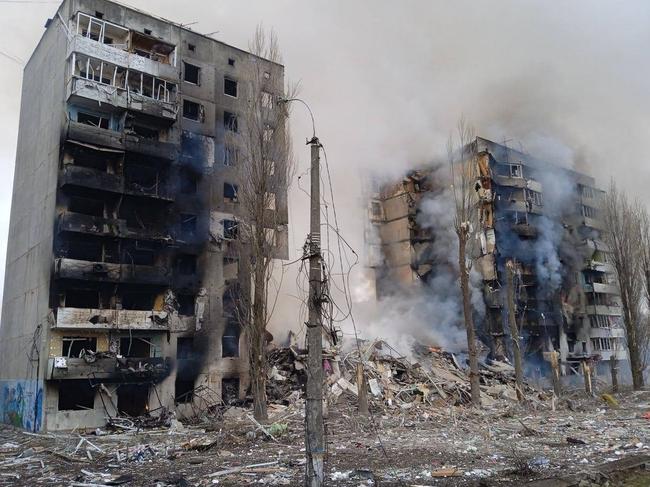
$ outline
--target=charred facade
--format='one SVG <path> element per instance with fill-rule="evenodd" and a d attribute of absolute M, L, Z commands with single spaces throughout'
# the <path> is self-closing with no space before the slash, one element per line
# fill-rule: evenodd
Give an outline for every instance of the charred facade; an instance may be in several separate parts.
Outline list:
<path fill-rule="evenodd" d="M 621 320 L 621 304 L 609 249 L 602 239 L 601 201 L 604 192 L 596 188 L 594 178 L 478 137 L 475 142 L 475 160 L 469 162 L 476 177 L 474 188 L 478 225 L 474 268 L 479 272 L 485 311 L 475 321 L 480 338 L 489 347 L 491 358 L 502 359 L 508 356 L 511 344 L 508 322 L 507 265 L 515 266 L 513 290 L 517 321 L 529 366 L 539 367 L 552 351 L 559 352 L 563 373 L 579 372 L 582 361 L 595 362 L 608 369 L 610 360 L 625 361 L 627 357 Z M 382 186 L 370 202 L 369 213 L 373 230 L 370 234 L 370 265 L 375 271 L 376 293 L 379 298 L 416 283 L 425 283 L 442 271 L 448 272 L 448 259 L 442 262 L 436 259 L 441 253 L 437 246 L 448 244 L 433 225 L 426 225 L 422 203 L 428 199 L 452 198 L 445 192 L 448 182 L 442 174 L 450 172 L 424 168 L 410 173 L 400 182 Z"/>
<path fill-rule="evenodd" d="M 237 173 L 231 155 L 237 148 L 225 131 L 237 130 L 236 117 L 245 109 L 248 65 L 264 63 L 266 92 L 282 94 L 284 68 L 175 24 L 105 0 L 65 0 L 46 25 L 45 33 L 25 69 L 0 336 L 2 397 L 0 404 L 3 421 L 34 430 L 101 426 L 109 416 L 175 410 L 180 416 L 196 399 L 194 391 L 203 390 L 220 397 L 223 387 L 236 398 L 245 395 L 248 384 L 248 359 L 233 305 L 249 290 L 244 246 L 238 243 Z M 287 226 L 286 188 L 278 187 L 275 210 Z M 276 233 L 277 256 L 286 255 L 286 231 Z"/>

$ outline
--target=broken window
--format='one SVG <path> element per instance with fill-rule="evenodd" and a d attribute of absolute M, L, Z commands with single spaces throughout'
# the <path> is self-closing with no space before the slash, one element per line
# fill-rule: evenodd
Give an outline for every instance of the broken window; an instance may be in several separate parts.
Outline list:
<path fill-rule="evenodd" d="M 152 348 L 151 339 L 148 337 L 125 336 L 120 338 L 120 354 L 125 357 L 138 358 L 147 358 L 152 356 L 151 352 Z"/>
<path fill-rule="evenodd" d="M 376 201 L 372 201 L 371 204 L 371 213 L 373 218 L 381 218 L 382 214 L 382 207 L 380 202 Z"/>
<path fill-rule="evenodd" d="M 262 107 L 266 109 L 272 109 L 273 107 L 273 100 L 274 98 L 272 94 L 268 92 L 262 91 L 261 95 L 261 99 Z"/>
<path fill-rule="evenodd" d="M 200 69 L 199 67 L 186 62 L 184 62 L 184 81 L 195 84 L 200 86 Z"/>
<path fill-rule="evenodd" d="M 58 411 L 75 410 L 86 410 L 94 408 L 95 390 L 88 380 L 80 379 L 78 380 L 65 380 L 60 382 L 58 386 Z"/>
<path fill-rule="evenodd" d="M 226 325 L 222 338 L 222 357 L 239 357 L 239 348 L 240 326 L 236 319 L 229 319 Z"/>
<path fill-rule="evenodd" d="M 146 414 L 149 410 L 149 394 L 150 386 L 147 384 L 120 384 L 117 393 L 117 408 L 119 413 L 134 417 L 140 416 Z"/>
<path fill-rule="evenodd" d="M 121 305 L 123 309 L 134 310 L 152 310 L 154 302 L 155 296 L 153 293 L 144 293 L 130 292 L 126 292 L 121 295 Z"/>
<path fill-rule="evenodd" d="M 224 190 L 224 202 L 231 203 L 236 203 L 238 194 L 238 187 L 237 185 L 225 182 L 223 192 Z"/>
<path fill-rule="evenodd" d="M 235 64 L 235 59 L 231 58 L 228 58 L 228 64 L 229 66 L 233 66 L 234 68 Z"/>
<path fill-rule="evenodd" d="M 194 52 L 195 52 L 196 48 L 197 47 L 193 44 L 189 43 L 188 44 L 187 46 L 189 51 Z"/>
<path fill-rule="evenodd" d="M 609 316 L 605 315 L 589 315 L 590 322 L 591 328 L 610 328 L 612 325 Z"/>
<path fill-rule="evenodd" d="M 68 210 L 72 212 L 99 217 L 104 217 L 104 201 L 100 200 L 78 196 L 70 196 L 68 202 Z"/>
<path fill-rule="evenodd" d="M 75 289 L 70 289 L 65 291 L 64 299 L 65 307 L 70 308 L 97 309 L 100 307 L 100 294 L 98 290 Z"/>
<path fill-rule="evenodd" d="M 239 155 L 237 148 L 229 145 L 224 147 L 224 166 L 236 166 Z"/>
<path fill-rule="evenodd" d="M 189 214 L 181 214 L 180 216 L 181 220 L 181 224 L 180 228 L 181 230 L 182 236 L 192 236 L 196 235 L 197 229 L 197 216 Z"/>
<path fill-rule="evenodd" d="M 130 51 L 139 56 L 154 60 L 155 61 L 167 64 L 171 64 L 173 56 L 172 55 L 175 49 L 173 45 L 164 42 L 147 34 L 147 28 L 144 35 L 137 32 L 131 32 L 131 47 Z"/>
<path fill-rule="evenodd" d="M 177 266 L 178 272 L 182 275 L 191 275 L 196 274 L 197 268 L 197 256 L 189 254 L 182 254 L 177 257 Z"/>
<path fill-rule="evenodd" d="M 158 172 L 155 168 L 143 165 L 131 164 L 127 164 L 124 168 L 125 185 L 132 190 L 138 191 L 158 193 L 158 187 L 161 181 Z"/>
<path fill-rule="evenodd" d="M 542 193 L 528 189 L 526 190 L 526 194 L 527 202 L 528 202 L 537 206 L 542 206 L 543 202 L 543 198 Z"/>
<path fill-rule="evenodd" d="M 233 220 L 223 220 L 223 234 L 225 239 L 233 240 L 237 239 L 238 235 L 238 222 Z"/>
<path fill-rule="evenodd" d="M 194 385 L 194 379 L 181 379 L 177 377 L 175 381 L 175 403 L 180 404 L 191 403 L 193 399 Z"/>
<path fill-rule="evenodd" d="M 62 356 L 66 357 L 75 358 L 79 358 L 84 350 L 95 352 L 97 351 L 97 337 L 62 337 Z"/>
<path fill-rule="evenodd" d="M 129 30 L 125 28 L 103 20 L 104 14 L 96 10 L 95 17 L 80 12 L 77 17 L 77 26 L 76 33 L 93 40 L 121 49 L 126 49 L 129 35 Z"/>
<path fill-rule="evenodd" d="M 591 338 L 593 350 L 598 351 L 608 351 L 616 349 L 616 339 L 607 337 L 602 337 L 598 338 Z"/>
<path fill-rule="evenodd" d="M 222 401 L 226 406 L 233 405 L 239 400 L 239 391 L 240 383 L 238 378 L 223 378 L 222 381 L 222 386 L 221 391 Z"/>
<path fill-rule="evenodd" d="M 66 250 L 66 257 L 73 259 L 94 262 L 103 262 L 103 248 L 102 241 L 93 239 L 74 236 L 70 236 L 65 244 Z"/>
<path fill-rule="evenodd" d="M 234 80 L 227 77 L 224 77 L 224 94 L 230 96 L 237 98 L 238 94 L 238 85 L 237 81 Z"/>
<path fill-rule="evenodd" d="M 183 102 L 183 117 L 187 119 L 203 122 L 204 120 L 204 110 L 203 106 L 199 104 L 186 99 Z"/>
<path fill-rule="evenodd" d="M 109 129 L 109 118 L 88 113 L 79 111 L 77 114 L 77 122 L 97 127 L 104 129 Z"/>
<path fill-rule="evenodd" d="M 178 294 L 177 299 L 179 306 L 178 311 L 180 315 L 185 316 L 193 316 L 195 313 L 195 295 L 187 294 Z"/>
<path fill-rule="evenodd" d="M 225 129 L 234 132 L 238 132 L 238 121 L 237 116 L 233 113 L 225 111 L 223 120 Z"/>
<path fill-rule="evenodd" d="M 597 218 L 598 216 L 598 210 L 592 207 L 584 205 L 581 205 L 582 215 L 587 218 Z"/>
<path fill-rule="evenodd" d="M 521 164 L 511 164 L 509 165 L 510 173 L 510 177 L 515 178 L 521 178 L 523 177 L 522 166 Z"/>

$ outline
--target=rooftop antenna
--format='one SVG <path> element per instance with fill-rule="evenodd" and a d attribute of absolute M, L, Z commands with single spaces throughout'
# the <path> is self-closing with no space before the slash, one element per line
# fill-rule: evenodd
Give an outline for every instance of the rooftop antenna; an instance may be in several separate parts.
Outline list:
<path fill-rule="evenodd" d="M 211 36 L 219 33 L 221 32 L 218 30 L 216 31 L 205 34 L 203 35 L 207 36 Z"/>

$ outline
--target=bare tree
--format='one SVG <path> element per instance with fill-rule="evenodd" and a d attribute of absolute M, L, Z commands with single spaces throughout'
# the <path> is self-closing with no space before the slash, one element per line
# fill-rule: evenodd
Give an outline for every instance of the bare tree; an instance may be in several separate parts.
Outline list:
<path fill-rule="evenodd" d="M 266 389 L 268 368 L 267 353 L 267 328 L 273 309 L 274 297 L 269 294 L 279 290 L 270 290 L 274 261 L 278 254 L 278 235 L 286 230 L 286 195 L 293 169 L 292 149 L 289 134 L 287 105 L 282 101 L 295 95 L 295 88 L 289 89 L 281 85 L 280 51 L 277 36 L 259 26 L 248 48 L 254 56 L 243 68 L 240 97 L 246 97 L 246 107 L 240 115 L 227 121 L 226 142 L 227 159 L 236 167 L 238 178 L 237 198 L 241 219 L 237 226 L 237 238 L 240 245 L 240 254 L 247 257 L 245 263 L 251 279 L 250 292 L 242 293 L 237 310 L 237 316 L 247 339 L 251 384 L 255 418 L 261 420 L 268 419 Z"/>
<path fill-rule="evenodd" d="M 472 265 L 472 258 L 473 232 L 476 225 L 477 213 L 475 206 L 473 187 L 476 179 L 476 151 L 474 131 L 462 117 L 457 124 L 457 141 L 450 135 L 447 146 L 452 182 L 452 193 L 454 201 L 454 229 L 458 239 L 458 257 L 460 284 L 462 297 L 464 321 L 467 337 L 470 372 L 471 401 L 473 405 L 477 406 L 481 405 L 478 362 L 478 351 L 471 299 L 470 276 Z"/>
<path fill-rule="evenodd" d="M 645 253 L 643 249 L 644 238 L 642 227 L 643 222 L 642 209 L 638 202 L 631 202 L 625 193 L 618 190 L 613 179 L 610 184 L 609 192 L 604 198 L 603 204 L 604 220 L 607 232 L 603 235 L 610 248 L 619 286 L 623 315 L 623 323 L 625 328 L 633 385 L 636 390 L 643 387 L 644 352 L 647 347 L 647 333 L 646 320 L 642 318 L 641 310 L 644 298 L 644 281 L 643 268 Z"/>
<path fill-rule="evenodd" d="M 516 392 L 519 402 L 525 399 L 524 393 L 522 356 L 521 347 L 520 334 L 516 318 L 516 309 L 514 284 L 514 280 L 516 273 L 516 265 L 514 261 L 510 259 L 506 262 L 507 282 L 507 296 L 508 318 L 510 332 L 512 341 L 516 383 Z"/>

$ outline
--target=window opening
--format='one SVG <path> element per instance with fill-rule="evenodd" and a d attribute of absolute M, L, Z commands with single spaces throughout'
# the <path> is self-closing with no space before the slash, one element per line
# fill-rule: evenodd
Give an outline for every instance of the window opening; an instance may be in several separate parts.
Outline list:
<path fill-rule="evenodd" d="M 186 62 L 184 62 L 184 81 L 195 84 L 200 86 L 200 69 L 199 67 Z"/>
<path fill-rule="evenodd" d="M 230 96 L 235 97 L 235 99 L 238 95 L 238 82 L 229 78 L 225 77 L 224 80 L 224 94 Z"/>
<path fill-rule="evenodd" d="M 227 130 L 234 132 L 238 132 L 238 121 L 237 116 L 233 113 L 226 111 L 224 113 L 224 128 Z"/>
<path fill-rule="evenodd" d="M 79 380 L 69 380 L 61 381 L 58 386 L 58 411 L 75 410 L 86 410 L 94 408 L 95 390 L 87 379 L 81 379 Z"/>
<path fill-rule="evenodd" d="M 227 182 L 224 182 L 224 202 L 235 203 L 238 201 L 238 186 Z"/>

